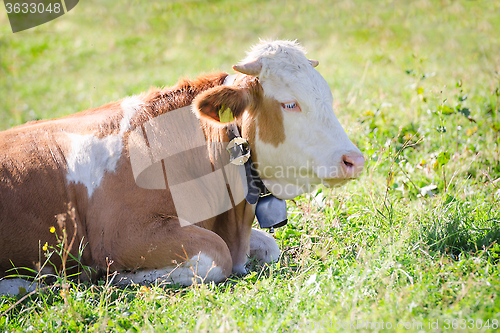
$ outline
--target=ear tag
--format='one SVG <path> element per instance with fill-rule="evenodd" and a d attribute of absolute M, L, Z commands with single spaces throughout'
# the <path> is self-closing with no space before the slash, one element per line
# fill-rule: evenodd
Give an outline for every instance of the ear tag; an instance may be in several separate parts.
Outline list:
<path fill-rule="evenodd" d="M 234 119 L 233 114 L 230 108 L 225 108 L 224 104 L 219 111 L 219 118 L 221 123 L 223 123 L 232 122 Z"/>

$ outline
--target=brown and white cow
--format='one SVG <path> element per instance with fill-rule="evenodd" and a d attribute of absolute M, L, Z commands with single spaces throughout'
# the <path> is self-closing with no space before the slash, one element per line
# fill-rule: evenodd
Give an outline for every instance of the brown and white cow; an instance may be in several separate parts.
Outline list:
<path fill-rule="evenodd" d="M 14 266 L 36 269 L 40 261 L 42 244 L 56 245 L 56 237 L 49 230 L 55 225 L 57 234 L 61 235 L 55 216 L 68 211 L 68 204 L 74 208 L 75 231 L 72 223 L 67 223 L 67 235 L 77 234 L 71 252 L 77 256 L 78 244 L 87 244 L 80 262 L 102 272 L 108 268 L 121 273 L 117 276 L 123 281 L 144 282 L 163 279 L 186 285 L 192 283 L 195 275 L 207 281 L 221 282 L 232 273 L 245 273 L 248 256 L 253 255 L 266 262 L 276 261 L 281 253 L 274 239 L 266 233 L 252 228 L 256 208 L 245 201 L 232 203 L 232 209 L 196 224 L 181 226 L 168 184 L 165 189 L 152 190 L 138 187 L 133 174 L 128 141 L 130 134 L 155 117 L 191 105 L 195 116 L 192 126 L 202 129 L 209 150 L 212 142 L 228 142 L 227 133 L 218 116 L 220 107 L 230 108 L 240 133 L 250 144 L 253 160 L 267 188 L 277 197 L 286 199 L 293 198 L 321 183 L 334 187 L 358 176 L 365 164 L 362 154 L 349 139 L 334 114 L 332 94 L 325 80 L 314 68 L 319 62 L 306 59 L 305 52 L 295 41 L 263 41 L 254 47 L 240 65 L 232 66 L 239 74 L 230 77 L 224 73 L 206 75 L 193 80 L 182 80 L 172 88 L 157 89 L 94 109 L 81 112 L 60 119 L 27 123 L 0 133 L 0 277 Z M 214 166 L 222 155 L 210 151 L 210 159 Z M 193 210 L 203 203 L 192 202 Z M 58 265 L 57 258 L 51 258 Z"/>

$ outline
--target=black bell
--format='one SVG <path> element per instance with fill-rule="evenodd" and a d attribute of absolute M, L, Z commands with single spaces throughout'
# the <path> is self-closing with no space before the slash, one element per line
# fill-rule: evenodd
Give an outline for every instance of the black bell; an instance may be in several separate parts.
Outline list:
<path fill-rule="evenodd" d="M 271 194 L 264 196 L 259 198 L 256 208 L 256 216 L 258 221 L 261 228 L 268 228 L 273 233 L 273 228 L 277 228 L 283 226 L 287 224 L 287 216 L 286 201 L 281 199 L 277 198 Z"/>

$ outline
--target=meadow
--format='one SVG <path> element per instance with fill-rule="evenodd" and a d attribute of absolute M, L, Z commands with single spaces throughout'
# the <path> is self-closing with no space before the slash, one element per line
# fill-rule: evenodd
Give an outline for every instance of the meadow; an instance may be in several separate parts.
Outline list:
<path fill-rule="evenodd" d="M 297 39 L 308 51 L 308 56 L 321 62 L 317 69 L 330 85 L 335 101 L 336 114 L 353 142 L 362 150 L 367 161 L 363 176 L 338 189 L 321 188 L 288 202 L 289 225 L 276 230 L 275 236 L 283 252 L 281 262 L 268 266 L 252 265 L 250 275 L 232 278 L 218 285 L 202 284 L 186 287 L 163 285 L 116 287 L 104 280 L 94 285 L 65 281 L 63 275 L 57 284 L 31 296 L 0 297 L 0 331 L 73 332 L 95 331 L 138 332 L 188 331 L 199 332 L 377 331 L 420 332 L 485 332 L 498 330 L 500 318 L 500 18 L 500 2 L 487 0 L 451 0 L 233 1 L 190 1 L 86 0 L 62 17 L 38 27 L 13 35 L 4 8 L 0 5 L 0 131 L 31 120 L 56 118 L 148 90 L 152 86 L 170 86 L 182 78 L 214 71 L 233 73 L 231 66 L 244 57 L 246 51 L 261 38 Z"/>

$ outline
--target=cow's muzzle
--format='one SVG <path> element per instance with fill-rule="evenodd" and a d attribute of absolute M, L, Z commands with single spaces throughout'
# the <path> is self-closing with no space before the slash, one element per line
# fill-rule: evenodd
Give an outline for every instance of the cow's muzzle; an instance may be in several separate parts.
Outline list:
<path fill-rule="evenodd" d="M 361 173 L 363 169 L 365 164 L 365 160 L 362 154 L 357 152 L 353 152 L 355 153 L 351 153 L 343 155 L 341 159 L 341 168 L 344 178 L 357 178 Z"/>

